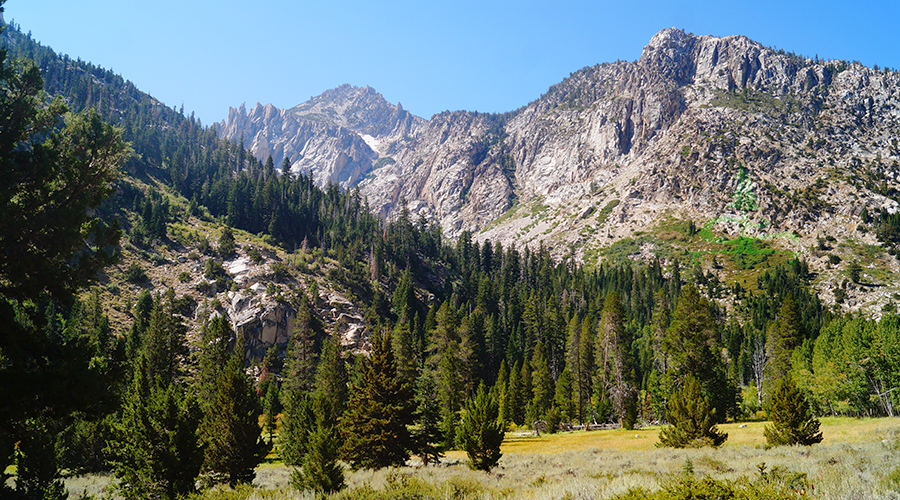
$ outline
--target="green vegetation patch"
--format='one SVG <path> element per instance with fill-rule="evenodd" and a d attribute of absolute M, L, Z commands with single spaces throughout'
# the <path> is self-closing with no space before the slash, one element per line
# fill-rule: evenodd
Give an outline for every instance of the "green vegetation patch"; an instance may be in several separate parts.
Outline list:
<path fill-rule="evenodd" d="M 711 100 L 708 107 L 726 107 L 751 112 L 761 112 L 772 113 L 793 112 L 798 106 L 797 100 L 789 97 L 779 98 L 766 92 L 753 90 L 746 88 L 740 91 L 734 91 L 730 92 L 720 91 L 716 91 L 716 97 Z"/>
<path fill-rule="evenodd" d="M 739 269 L 744 270 L 756 269 L 762 267 L 768 267 L 774 263 L 774 261 L 770 262 L 769 259 L 779 255 L 785 258 L 779 260 L 779 262 L 793 255 L 789 252 L 779 251 L 772 248 L 771 243 L 757 238 L 742 237 L 724 242 L 724 254 L 730 256 L 731 261 L 736 264 Z"/>
<path fill-rule="evenodd" d="M 378 169 L 382 167 L 397 163 L 392 157 L 382 157 L 377 160 L 373 166 L 373 170 Z"/>
<path fill-rule="evenodd" d="M 597 215 L 597 221 L 600 225 L 604 224 L 614 208 L 620 204 L 620 199 L 613 199 L 604 206 Z"/>

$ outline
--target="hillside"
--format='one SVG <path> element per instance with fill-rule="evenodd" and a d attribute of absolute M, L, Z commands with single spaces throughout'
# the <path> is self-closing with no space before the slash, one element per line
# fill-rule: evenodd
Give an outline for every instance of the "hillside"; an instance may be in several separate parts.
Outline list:
<path fill-rule="evenodd" d="M 877 312 L 891 301 L 899 268 L 891 250 L 896 244 L 889 216 L 898 210 L 897 118 L 900 113 L 900 74 L 848 62 L 814 60 L 770 49 L 744 37 L 694 36 L 673 28 L 655 34 L 636 62 L 605 63 L 579 70 L 528 105 L 502 116 L 448 111 L 400 128 L 393 113 L 400 112 L 368 88 L 340 87 L 287 111 L 259 105 L 249 113 L 241 107 L 216 127 L 234 141 L 243 134 L 250 149 L 262 159 L 276 147 L 280 158 L 287 153 L 295 170 L 308 171 L 320 182 L 331 180 L 357 186 L 378 214 L 395 215 L 402 206 L 439 224 L 451 238 L 466 230 L 506 245 L 544 245 L 558 258 L 572 257 L 589 265 L 606 258 L 690 255 L 712 270 L 712 255 L 718 255 L 720 280 L 752 286 L 754 276 L 731 248 L 744 236 L 765 254 L 782 252 L 805 259 L 819 276 L 816 286 L 827 301 L 836 301 L 834 289 L 841 288 L 843 307 Z M 321 149 L 322 135 L 314 140 L 284 119 L 309 120 L 312 115 L 317 123 L 354 139 L 338 149 Z M 845 267 L 855 262 L 866 268 L 866 288 L 845 288 Z M 353 173 L 334 178 L 333 157 L 353 158 Z M 690 223 L 705 230 L 701 236 L 673 234 L 671 226 Z M 309 115 L 304 109 L 333 109 Z M 876 220 L 862 220 L 863 209 Z"/>

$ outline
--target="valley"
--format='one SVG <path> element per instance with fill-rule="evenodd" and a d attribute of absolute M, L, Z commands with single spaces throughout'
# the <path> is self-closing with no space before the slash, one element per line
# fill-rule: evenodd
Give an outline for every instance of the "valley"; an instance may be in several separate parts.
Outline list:
<path fill-rule="evenodd" d="M 806 58 L 738 36 L 712 37 L 667 28 L 652 36 L 638 60 L 603 63 L 576 71 L 530 103 L 502 115 L 450 110 L 424 120 L 391 103 L 370 87 L 342 85 L 289 109 L 241 105 L 212 127 L 165 105 L 113 71 L 57 54 L 14 26 L 4 26 L 0 102 L 0 126 L 0 167 L 5 171 L 0 223 L 0 319 L 0 399 L 1 496 L 79 494 L 118 498 L 670 498 L 717 490 L 725 498 L 890 498 L 900 491 L 895 463 L 900 379 L 900 178 L 900 73 L 846 61 Z M 605 431 L 565 431 L 592 423 Z"/>

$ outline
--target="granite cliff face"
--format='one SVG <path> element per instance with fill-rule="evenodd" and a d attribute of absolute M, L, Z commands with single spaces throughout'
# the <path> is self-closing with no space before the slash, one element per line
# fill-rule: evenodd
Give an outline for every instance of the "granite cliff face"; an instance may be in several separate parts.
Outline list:
<path fill-rule="evenodd" d="M 311 171 L 317 181 L 359 187 L 373 209 L 387 216 L 397 212 L 403 200 L 412 212 L 440 223 L 450 237 L 469 229 L 484 237 L 520 246 L 542 244 L 561 256 L 591 262 L 617 241 L 634 238 L 643 253 L 653 252 L 656 243 L 635 238 L 667 220 L 692 220 L 725 237 L 750 236 L 770 240 L 777 246 L 805 257 L 826 271 L 825 255 L 811 249 L 819 237 L 844 238 L 851 246 L 876 244 L 873 234 L 857 230 L 860 212 L 896 211 L 900 152 L 900 73 L 864 67 L 856 62 L 812 60 L 768 48 L 741 36 L 695 36 L 676 29 L 665 29 L 652 38 L 637 61 L 600 64 L 577 71 L 527 106 L 502 116 L 450 111 L 423 120 L 385 102 L 374 90 L 340 86 L 289 111 L 258 106 L 251 112 L 233 111 L 220 128 L 227 137 L 252 137 L 251 146 L 258 156 L 291 154 L 293 170 Z M 897 272 L 896 259 L 887 259 L 882 266 Z"/>
<path fill-rule="evenodd" d="M 396 149 L 398 144 L 414 135 L 425 121 L 403 110 L 401 105 L 393 106 L 370 87 L 360 88 L 342 85 L 289 110 L 278 109 L 271 105 L 258 104 L 248 112 L 245 106 L 230 109 L 228 119 L 218 125 L 219 134 L 236 140 L 243 138 L 245 145 L 258 157 L 264 161 L 271 156 L 276 167 L 282 167 L 286 158 L 292 172 L 312 175 L 318 185 L 337 184 L 347 188 L 358 184 L 372 169 L 378 159 Z"/>

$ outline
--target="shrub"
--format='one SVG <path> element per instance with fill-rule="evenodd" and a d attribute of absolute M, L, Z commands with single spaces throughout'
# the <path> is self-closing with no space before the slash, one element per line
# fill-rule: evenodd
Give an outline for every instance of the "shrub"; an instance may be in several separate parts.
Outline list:
<path fill-rule="evenodd" d="M 820 423 L 818 419 L 812 417 L 808 402 L 803 394 L 794 382 L 791 376 L 787 375 L 781 380 L 772 397 L 770 412 L 772 424 L 765 427 L 764 432 L 768 446 L 789 445 L 811 445 L 821 442 L 823 438 L 822 432 L 819 431 Z"/>
<path fill-rule="evenodd" d="M 504 437 L 503 423 L 499 421 L 499 406 L 497 400 L 480 384 L 475 397 L 467 401 L 464 415 L 460 431 L 461 435 L 461 443 L 469 458 L 469 466 L 475 470 L 489 471 L 497 465 L 501 456 L 500 447 Z"/>
<path fill-rule="evenodd" d="M 275 262 L 271 264 L 271 268 L 273 273 L 273 279 L 278 282 L 280 282 L 286 278 L 289 274 L 289 270 L 287 265 L 282 262 Z"/>
<path fill-rule="evenodd" d="M 247 247 L 247 253 L 252 262 L 259 265 L 263 261 L 263 257 L 259 250 L 255 247 Z"/>
<path fill-rule="evenodd" d="M 201 238 L 197 245 L 197 249 L 201 254 L 210 255 L 212 252 L 212 248 L 210 243 L 207 238 Z"/>
<path fill-rule="evenodd" d="M 146 282 L 149 279 L 142 267 L 137 263 L 132 263 L 126 270 L 123 275 L 123 277 L 126 281 L 137 284 Z"/>
<path fill-rule="evenodd" d="M 669 420 L 672 425 L 662 429 L 659 434 L 660 442 L 657 446 L 663 446 L 679 448 L 690 448 L 708 446 L 719 447 L 727 438 L 727 433 L 720 432 L 715 424 L 716 420 L 715 410 L 710 403 L 709 399 L 703 395 L 699 381 L 694 377 L 689 375 L 685 377 L 683 389 L 674 392 L 669 402 L 667 414 Z"/>

